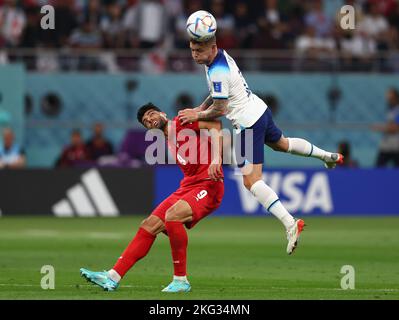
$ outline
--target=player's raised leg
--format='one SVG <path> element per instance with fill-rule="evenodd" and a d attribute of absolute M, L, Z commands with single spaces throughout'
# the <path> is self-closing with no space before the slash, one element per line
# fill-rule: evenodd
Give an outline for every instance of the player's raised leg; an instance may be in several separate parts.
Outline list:
<path fill-rule="evenodd" d="M 267 121 L 266 122 L 266 130 L 265 139 L 264 143 L 276 151 L 289 153 L 305 157 L 311 157 L 319 159 L 323 161 L 326 167 L 331 169 L 335 167 L 337 163 L 343 163 L 343 157 L 341 154 L 328 152 L 312 144 L 306 140 L 301 138 L 285 138 L 282 132 L 275 124 L 269 107 L 265 112 Z"/>
<path fill-rule="evenodd" d="M 297 220 L 288 212 L 279 199 L 277 194 L 262 180 L 262 164 L 249 164 L 242 168 L 244 186 L 251 192 L 258 201 L 264 207 L 277 218 L 279 219 L 286 229 L 288 243 L 287 246 L 287 253 L 291 255 L 297 246 L 299 237 L 304 227 L 304 221 L 300 219 Z"/>
<path fill-rule="evenodd" d="M 98 272 L 89 270 L 82 268 L 80 269 L 81 275 L 89 281 L 99 286 L 107 291 L 112 291 L 116 290 L 121 280 L 127 272 L 129 270 L 133 267 L 135 263 L 147 255 L 158 233 L 162 232 L 165 228 L 163 221 L 157 216 L 152 215 L 143 221 L 138 231 L 133 239 L 116 262 L 113 268 L 108 271 Z"/>
<path fill-rule="evenodd" d="M 307 157 L 311 157 L 316 158 L 322 160 L 327 168 L 332 169 L 336 167 L 336 165 L 343 162 L 343 156 L 338 153 L 332 153 L 324 150 L 312 144 L 308 141 L 304 139 L 300 138 L 288 138 L 281 136 L 280 140 L 274 143 L 267 142 L 267 145 L 276 151 L 291 153 L 291 154 L 296 155 Z"/>
<path fill-rule="evenodd" d="M 187 254 L 188 236 L 184 224 L 192 221 L 192 217 L 193 211 L 189 204 L 185 200 L 180 200 L 167 210 L 165 217 L 165 227 L 168 234 L 170 243 L 174 268 L 174 272 L 173 281 L 161 291 L 166 292 L 188 292 L 192 289 L 187 279 Z"/>

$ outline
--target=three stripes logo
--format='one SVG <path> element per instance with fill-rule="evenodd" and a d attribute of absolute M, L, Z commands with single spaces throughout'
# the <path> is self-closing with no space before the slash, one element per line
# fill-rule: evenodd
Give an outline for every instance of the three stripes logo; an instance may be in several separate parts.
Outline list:
<path fill-rule="evenodd" d="M 100 216 L 113 217 L 119 215 L 119 211 L 106 186 L 99 172 L 95 169 L 92 169 L 83 174 L 81 178 L 82 182 L 67 190 L 67 198 L 64 199 L 53 205 L 52 210 L 57 217 L 72 217 L 76 215 L 82 217 L 89 217 Z"/>

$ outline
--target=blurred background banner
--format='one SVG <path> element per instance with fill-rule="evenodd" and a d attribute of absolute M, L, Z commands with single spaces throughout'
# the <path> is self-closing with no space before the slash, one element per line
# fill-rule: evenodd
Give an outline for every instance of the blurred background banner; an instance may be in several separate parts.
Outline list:
<path fill-rule="evenodd" d="M 295 215 L 299 214 L 308 215 L 373 215 L 377 216 L 399 214 L 399 204 L 397 200 L 397 181 L 399 181 L 399 171 L 394 169 L 389 170 L 375 169 L 359 169 L 355 170 L 343 169 L 332 171 L 306 169 L 290 170 L 284 169 L 280 170 L 275 169 L 264 171 L 264 180 L 277 193 L 287 209 Z M 242 177 L 231 169 L 225 169 L 225 194 L 222 204 L 215 214 L 228 215 L 266 215 L 266 211 L 242 184 Z M 171 167 L 161 167 L 156 170 L 155 202 L 158 204 L 177 188 L 181 177 L 179 169 Z"/>
<path fill-rule="evenodd" d="M 30 169 L 10 171 L 0 171 L 0 213 L 5 216 L 12 215 L 49 215 L 61 217 L 114 217 L 127 214 L 140 214 L 151 211 L 153 203 L 153 170 L 143 169 L 138 170 L 116 169 L 81 169 L 46 170 Z M 137 181 L 140 181 L 140 188 L 137 188 Z"/>
<path fill-rule="evenodd" d="M 45 169 L 30 169 L 10 171 L 0 171 L 0 211 L 2 215 L 48 215 L 60 217 L 94 217 L 98 216 L 113 217 L 123 215 L 150 214 L 155 207 L 178 188 L 182 175 L 180 170 L 173 166 L 160 166 L 156 168 L 139 169 L 103 168 L 49 170 Z M 374 215 L 378 216 L 399 214 L 399 205 L 397 199 L 397 181 L 399 181 L 399 171 L 394 169 L 342 169 L 331 171 L 308 169 L 273 169 L 264 172 L 264 179 L 279 195 L 287 209 L 295 215 L 319 215 L 323 216 L 348 215 Z M 225 167 L 225 194 L 222 204 L 214 215 L 238 215 L 251 216 L 268 214 L 242 185 L 242 178 L 235 170 Z M 140 181 L 140 188 L 136 186 Z M 380 205 L 383 199 L 384 205 Z"/>

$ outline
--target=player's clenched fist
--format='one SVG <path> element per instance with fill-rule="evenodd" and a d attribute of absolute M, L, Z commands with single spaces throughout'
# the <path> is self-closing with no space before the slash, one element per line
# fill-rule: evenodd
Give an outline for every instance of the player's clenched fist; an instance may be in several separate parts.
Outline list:
<path fill-rule="evenodd" d="M 179 111 L 178 115 L 179 119 L 180 120 L 182 125 L 194 122 L 198 120 L 198 112 L 193 109 L 186 109 Z"/>

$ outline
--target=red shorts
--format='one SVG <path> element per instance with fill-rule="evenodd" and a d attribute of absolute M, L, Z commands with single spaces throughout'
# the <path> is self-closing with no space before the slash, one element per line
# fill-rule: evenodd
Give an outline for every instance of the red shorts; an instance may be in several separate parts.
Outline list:
<path fill-rule="evenodd" d="M 186 227 L 190 229 L 202 219 L 214 211 L 220 206 L 224 193 L 224 181 L 218 181 L 206 180 L 193 185 L 182 187 L 178 189 L 162 202 L 151 214 L 157 216 L 163 221 L 165 220 L 166 211 L 176 203 L 177 201 L 182 200 L 186 201 L 190 206 L 193 212 L 193 216 L 192 221 L 185 223 Z"/>

